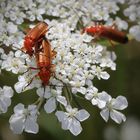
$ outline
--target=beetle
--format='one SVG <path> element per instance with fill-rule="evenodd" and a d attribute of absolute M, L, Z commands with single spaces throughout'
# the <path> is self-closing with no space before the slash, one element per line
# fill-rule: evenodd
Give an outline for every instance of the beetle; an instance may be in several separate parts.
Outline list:
<path fill-rule="evenodd" d="M 53 49 L 52 51 L 50 43 L 45 37 L 42 41 L 42 45 L 40 46 L 43 48 L 41 48 L 38 46 L 35 47 L 35 51 L 36 51 L 35 55 L 36 59 L 37 67 L 39 70 L 38 74 L 37 74 L 40 78 L 42 82 L 43 85 L 47 85 L 49 84 L 49 80 L 52 75 L 53 75 L 54 71 L 54 69 L 55 65 L 53 63 L 52 65 L 52 60 L 56 55 L 56 53 Z"/>
<path fill-rule="evenodd" d="M 128 42 L 128 38 L 126 34 L 126 33 L 123 32 L 118 30 L 112 25 L 113 26 L 109 26 L 101 25 L 102 24 L 97 25 L 95 24 L 94 26 L 90 26 L 83 29 L 82 33 L 86 32 L 88 34 L 92 36 L 94 36 L 106 38 L 114 41 L 119 43 L 123 43 L 124 44 Z"/>
<path fill-rule="evenodd" d="M 22 51 L 23 51 L 31 56 L 34 54 L 34 48 L 35 44 L 41 43 L 43 39 L 43 36 L 44 38 L 46 31 L 47 33 L 48 28 L 48 24 L 44 22 L 41 22 L 39 23 L 27 33 L 24 39 L 24 46 L 22 47 Z"/>

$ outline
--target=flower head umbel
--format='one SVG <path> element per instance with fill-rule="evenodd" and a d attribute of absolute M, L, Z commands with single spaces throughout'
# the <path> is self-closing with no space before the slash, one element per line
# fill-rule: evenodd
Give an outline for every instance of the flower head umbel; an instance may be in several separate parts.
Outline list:
<path fill-rule="evenodd" d="M 24 105 L 20 103 L 21 104 L 16 105 L 14 109 L 14 113 L 11 117 L 9 121 L 10 123 L 10 127 L 15 134 L 20 134 L 24 131 L 23 130 L 26 132 L 33 133 L 37 133 L 39 129 L 38 125 L 36 121 L 37 121 L 37 113 L 38 113 L 37 109 L 35 105 L 29 105 L 28 108 L 24 108 Z"/>
<path fill-rule="evenodd" d="M 89 118 L 90 115 L 89 114 L 86 110 L 83 109 L 79 110 L 76 108 L 72 108 L 72 107 L 68 105 L 66 108 L 66 111 L 68 112 L 58 111 L 55 113 L 58 119 L 62 124 L 62 128 L 65 130 L 70 130 L 70 132 L 76 136 L 77 135 L 82 131 L 82 128 L 80 122 L 81 122 Z"/>
<path fill-rule="evenodd" d="M 65 130 L 69 130 L 73 135 L 77 135 L 81 133 L 82 129 L 80 122 L 84 121 L 90 116 L 88 112 L 84 109 L 80 109 L 81 107 L 80 103 L 76 100 L 79 96 L 84 99 L 90 100 L 92 104 L 96 106 L 100 109 L 103 109 L 101 114 L 104 119 L 105 112 L 103 115 L 104 110 L 110 108 L 110 97 L 105 91 L 101 92 L 96 88 L 93 84 L 94 79 L 103 80 L 108 80 L 110 76 L 107 69 L 115 70 L 116 66 L 115 61 L 116 57 L 115 53 L 108 51 L 106 46 L 101 45 L 98 43 L 94 42 L 94 38 L 86 34 L 87 33 L 82 34 L 78 31 L 74 32 L 66 23 L 62 23 L 55 20 L 49 21 L 48 19 L 44 21 L 51 27 L 44 36 L 49 40 L 52 49 L 57 53 L 54 59 L 52 59 L 51 65 L 55 66 L 49 81 L 49 85 L 43 85 L 43 82 L 40 77 L 39 72 L 43 69 L 39 65 L 37 54 L 38 52 L 31 57 L 18 50 L 15 50 L 15 55 L 13 52 L 9 52 L 9 54 L 2 54 L 1 56 L 3 60 L 2 63 L 2 68 L 13 73 L 18 74 L 18 82 L 14 86 L 17 93 L 21 93 L 29 89 L 37 88 L 38 100 L 32 105 L 28 106 L 26 109 L 22 103 L 18 104 L 14 109 L 14 113 L 10 119 L 10 127 L 15 133 L 20 134 L 24 131 L 31 133 L 37 133 L 38 131 L 37 116 L 40 109 L 43 106 L 46 113 L 55 113 L 58 119 L 62 124 L 62 128 Z M 121 117 L 119 121 L 112 116 L 111 116 L 117 123 L 121 123 Z M 77 107 L 72 109 L 72 100 Z M 111 112 L 116 113 L 114 110 L 108 110 Z M 45 71 L 48 68 L 44 66 Z M 124 118 L 122 115 L 122 121 Z"/>
<path fill-rule="evenodd" d="M 115 99 L 110 96 L 106 92 L 96 88 L 96 80 L 108 80 L 110 76 L 109 70 L 116 71 L 116 53 L 108 50 L 108 38 L 103 40 L 100 32 L 92 36 L 91 36 L 86 33 L 81 33 L 84 27 L 92 26 L 94 21 L 103 21 L 105 25 L 110 27 L 106 29 L 113 29 L 115 20 L 117 30 L 128 30 L 131 35 L 137 40 L 140 40 L 140 21 L 139 23 L 140 13 L 139 2 L 135 2 L 128 0 L 125 7 L 127 7 L 124 11 L 124 15 L 129 18 L 132 23 L 131 29 L 128 23 L 116 15 L 120 9 L 120 4 L 124 4 L 126 0 L 109 0 L 111 1 L 104 0 L 100 1 L 96 0 L 78 0 L 60 0 L 36 0 L 22 0 L 18 1 L 14 0 L 1 0 L 0 7 L 0 58 L 0 74 L 5 70 L 9 73 L 17 75 L 17 82 L 13 85 L 17 94 L 25 91 L 35 89 L 38 96 L 37 100 L 26 107 L 20 103 L 14 107 L 14 113 L 9 120 L 10 126 L 14 133 L 20 134 L 24 131 L 31 133 L 37 133 L 39 130 L 37 120 L 41 108 L 43 108 L 46 113 L 55 113 L 58 119 L 61 123 L 64 130 L 69 130 L 73 135 L 77 135 L 81 133 L 82 129 L 80 122 L 81 122 L 89 118 L 90 114 L 86 111 L 77 98 L 88 100 L 95 106 L 102 110 L 100 113 L 104 120 L 108 122 L 109 116 L 116 122 L 120 123 L 125 120 L 125 115 L 115 110 L 122 110 L 126 108 L 128 104 L 126 98 L 122 96 L 119 96 Z M 5 113 L 10 105 L 13 94 L 13 89 L 5 85 L 2 90 L 0 87 L 0 113 Z M 34 28 L 38 20 L 40 26 Z M 49 42 L 43 46 L 43 41 Z M 30 51 L 32 55 L 28 56 Z"/>

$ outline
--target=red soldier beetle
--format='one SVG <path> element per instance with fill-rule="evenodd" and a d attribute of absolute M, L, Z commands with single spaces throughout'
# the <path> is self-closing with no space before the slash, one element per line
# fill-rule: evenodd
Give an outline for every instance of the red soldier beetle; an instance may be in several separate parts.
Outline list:
<path fill-rule="evenodd" d="M 42 50 L 38 52 L 40 53 L 36 53 L 36 57 L 37 67 L 38 67 L 40 71 L 39 71 L 38 75 L 42 81 L 43 86 L 44 85 L 48 85 L 49 84 L 49 80 L 51 76 L 52 76 L 54 72 L 53 67 L 54 69 L 54 65 L 52 63 L 52 59 L 56 56 L 56 52 L 52 50 L 51 51 L 51 46 L 48 40 L 46 39 L 45 38 L 42 42 Z"/>
<path fill-rule="evenodd" d="M 46 31 L 47 33 L 48 28 L 48 24 L 44 22 L 41 22 L 39 23 L 33 28 L 28 32 L 24 39 L 24 47 L 22 47 L 22 49 L 23 51 L 31 56 L 33 55 L 34 51 L 34 47 L 36 43 L 42 42 L 43 36 L 44 38 Z"/>
<path fill-rule="evenodd" d="M 101 23 L 105 22 L 103 21 L 105 20 L 94 20 L 95 25 L 93 26 L 87 27 L 83 29 L 82 33 L 86 32 L 88 34 L 92 36 L 101 38 L 105 38 L 109 39 L 111 44 L 113 45 L 111 41 L 111 40 L 116 42 L 124 44 L 128 42 L 128 38 L 126 34 L 126 33 L 123 32 L 118 30 L 115 25 L 114 23 L 112 26 L 110 26 L 102 25 Z M 82 28 L 83 24 L 80 17 L 79 16 L 75 8 L 74 10 L 72 7 L 70 9 L 68 6 L 64 5 L 61 5 L 64 7 L 71 10 L 72 9 L 73 11 L 79 19 L 79 22 Z M 80 9 L 76 9 L 79 10 L 86 15 L 86 13 Z M 96 24 L 99 23 L 100 23 L 100 24 Z"/>
<path fill-rule="evenodd" d="M 86 32 L 88 34 L 92 36 L 94 36 L 106 38 L 113 41 L 120 43 L 123 43 L 124 44 L 128 42 L 128 38 L 126 34 L 126 33 L 123 32 L 116 29 L 114 25 L 110 26 L 102 25 L 101 24 L 97 25 L 96 24 L 93 26 L 87 27 L 83 29 L 82 33 Z"/>
<path fill-rule="evenodd" d="M 24 88 L 25 88 L 30 85 L 35 77 L 39 76 L 40 80 L 41 79 L 43 87 L 44 86 L 45 86 L 49 84 L 49 81 L 54 72 L 54 65 L 52 63 L 52 59 L 56 56 L 56 52 L 53 50 L 51 50 L 51 46 L 49 42 L 46 38 L 43 38 L 42 43 L 41 45 L 35 44 L 35 59 L 36 57 L 37 68 L 31 67 L 27 70 L 31 69 L 34 70 L 39 70 L 39 71 Z"/>

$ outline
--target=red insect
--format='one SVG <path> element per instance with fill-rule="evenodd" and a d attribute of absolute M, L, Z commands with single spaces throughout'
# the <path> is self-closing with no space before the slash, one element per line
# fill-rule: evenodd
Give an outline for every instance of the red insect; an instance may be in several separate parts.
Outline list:
<path fill-rule="evenodd" d="M 126 34 L 124 32 L 120 31 L 115 28 L 114 27 L 114 26 L 97 25 L 96 25 L 94 26 L 87 27 L 83 30 L 83 34 L 85 32 L 90 35 L 93 36 L 101 37 L 105 38 L 121 43 L 126 43 L 128 42 L 128 38 Z"/>
<path fill-rule="evenodd" d="M 38 44 L 42 42 L 43 38 L 44 37 L 46 32 L 47 32 L 48 28 L 48 24 L 44 22 L 41 22 L 39 23 L 33 28 L 28 32 L 24 39 L 24 47 L 22 49 L 23 51 L 31 56 L 34 54 L 34 48 L 35 44 Z"/>
<path fill-rule="evenodd" d="M 40 49 L 39 47 L 39 52 L 37 47 L 36 47 L 38 54 L 37 52 L 35 56 L 36 56 L 37 67 L 40 71 L 38 72 L 38 76 L 39 76 L 41 80 L 43 85 L 48 85 L 49 83 L 50 78 L 54 72 L 53 67 L 54 69 L 54 65 L 52 63 L 52 59 L 56 56 L 56 52 L 52 50 L 51 51 L 51 46 L 48 40 L 47 39 L 43 39 L 42 44 L 42 48 Z"/>

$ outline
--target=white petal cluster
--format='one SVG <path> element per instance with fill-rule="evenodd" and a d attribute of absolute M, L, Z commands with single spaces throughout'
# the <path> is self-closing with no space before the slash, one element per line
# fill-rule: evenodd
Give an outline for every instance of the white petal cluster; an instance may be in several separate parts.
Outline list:
<path fill-rule="evenodd" d="M 80 124 L 81 118 L 78 118 L 77 114 L 79 114 L 79 117 L 83 117 L 80 112 L 86 115 L 85 116 L 84 120 L 88 118 L 89 114 L 84 110 L 73 109 L 69 106 L 70 102 L 69 96 L 76 97 L 80 93 L 82 97 L 84 95 L 87 100 L 91 101 L 92 104 L 96 106 L 100 109 L 102 109 L 101 114 L 104 120 L 107 115 L 108 115 L 106 122 L 109 118 L 109 114 L 103 111 L 107 109 L 114 99 L 104 91 L 99 93 L 98 90 L 93 84 L 95 78 L 100 80 L 102 79 L 107 80 L 110 76 L 107 71 L 108 67 L 112 70 L 116 70 L 116 65 L 114 61 L 116 60 L 116 56 L 114 52 L 109 52 L 106 47 L 99 44 L 95 42 L 91 44 L 93 38 L 85 34 L 81 34 L 79 31 L 73 32 L 71 28 L 65 23 L 60 23 L 54 20 L 52 21 L 46 20 L 50 27 L 51 27 L 46 34 L 46 38 L 50 41 L 53 51 L 54 49 L 57 53 L 55 58 L 54 58 L 52 63 L 55 65 L 55 76 L 50 77 L 49 85 L 44 88 L 41 83 L 42 83 L 38 75 L 39 69 L 36 69 L 37 66 L 34 57 L 29 58 L 22 54 L 16 52 L 16 57 L 20 57 L 27 61 L 25 65 L 28 71 L 22 74 L 24 75 L 19 75 L 19 80 L 15 85 L 15 90 L 19 93 L 32 88 L 37 87 L 37 93 L 39 97 L 39 101 L 44 100 L 44 110 L 48 113 L 56 112 L 58 119 L 62 124 L 62 128 L 66 130 L 70 130 L 71 134 L 77 135 L 83 130 Z M 111 116 L 112 119 L 119 123 L 123 120 L 124 122 L 125 118 L 121 117 L 120 116 L 119 120 Z M 116 113 L 114 109 L 120 109 L 118 108 L 113 108 L 110 112 Z M 67 93 L 63 93 L 64 90 Z M 58 108 L 61 106 L 63 108 Z M 67 112 L 63 111 L 66 110 Z M 127 105 L 124 106 L 127 107 Z M 62 109 L 62 111 L 59 110 Z"/>
<path fill-rule="evenodd" d="M 109 116 L 117 123 L 120 123 L 126 119 L 124 115 L 116 110 L 122 110 L 126 108 L 128 104 L 126 98 L 122 96 L 119 96 L 115 99 L 113 98 L 104 91 L 100 92 L 94 85 L 94 80 L 108 80 L 110 76 L 107 69 L 116 70 L 116 56 L 114 52 L 108 51 L 106 46 L 102 45 L 92 37 L 85 33 L 81 34 L 81 30 L 82 28 L 92 24 L 94 20 L 104 20 L 108 25 L 112 25 L 114 19 L 110 18 L 110 14 L 116 14 L 120 9 L 117 3 L 122 4 L 127 0 L 109 0 L 111 1 L 104 0 L 98 1 L 100 0 L 68 0 L 45 0 L 19 0 L 21 1 L 13 0 L 1 0 L 0 5 L 0 44 L 2 47 L 9 46 L 13 49 L 10 50 L 6 48 L 4 50 L 0 47 L 0 69 L 8 71 L 18 75 L 18 81 L 14 86 L 17 93 L 20 93 L 30 89 L 36 88 L 37 90 L 38 99 L 33 105 L 29 105 L 27 108 L 21 103 L 15 106 L 14 113 L 9 120 L 10 126 L 14 133 L 20 134 L 24 131 L 30 133 L 37 133 L 39 130 L 37 122 L 37 116 L 40 109 L 43 106 L 46 113 L 50 113 L 54 112 L 58 119 L 61 123 L 64 130 L 69 130 L 72 134 L 76 136 L 81 133 L 82 129 L 80 122 L 81 122 L 89 118 L 89 114 L 86 110 L 82 109 L 80 105 L 75 98 L 79 96 L 88 100 L 95 106 L 102 110 L 100 113 L 104 120 L 108 122 Z M 40 70 L 37 66 L 35 55 L 31 57 L 19 50 L 23 47 L 24 37 L 23 31 L 27 32 L 23 29 L 27 29 L 31 22 L 35 22 L 37 21 L 44 21 L 49 25 L 49 29 L 45 35 L 51 45 L 52 50 L 57 52 L 56 57 L 52 60 L 52 64 L 55 65 L 54 72 L 50 78 L 49 83 L 46 87 L 42 86 L 42 82 L 38 74 Z M 134 5 L 128 7 L 124 12 L 125 16 L 128 16 L 131 21 L 136 21 L 138 25 L 132 27 L 129 31 L 137 40 L 140 40 L 140 22 L 138 21 L 140 16 L 139 11 L 138 2 L 132 4 Z M 10 87 L 4 86 L 2 90 L 0 87 L 0 113 L 5 113 L 10 105 L 11 103 L 11 98 L 13 95 L 13 91 Z M 128 26 L 127 22 L 116 16 L 115 21 L 119 30 L 127 30 Z M 72 109 L 72 102 L 75 102 L 76 107 Z M 128 5 L 133 2 L 129 0 Z"/>
<path fill-rule="evenodd" d="M 15 57 L 15 55 L 12 51 L 7 55 L 5 54 L 1 55 L 1 57 L 3 60 L 1 66 L 2 69 L 6 69 L 8 71 L 13 71 L 11 72 L 15 74 L 22 73 L 25 71 L 26 71 L 27 67 L 25 65 L 25 60 L 23 58 Z"/>
<path fill-rule="evenodd" d="M 14 114 L 11 116 L 9 121 L 10 123 L 10 127 L 12 131 L 16 134 L 20 134 L 24 131 L 30 133 L 37 133 L 39 129 L 37 122 L 37 107 L 34 105 L 29 105 L 28 108 L 25 108 L 23 104 L 19 103 L 19 104 L 15 106 L 14 110 Z"/>
<path fill-rule="evenodd" d="M 18 80 L 19 80 L 14 86 L 17 93 L 20 93 L 30 89 L 32 89 L 36 87 L 40 87 L 41 85 L 41 81 L 35 77 L 37 74 L 38 73 L 31 73 L 30 71 L 22 75 L 19 75 Z"/>
<path fill-rule="evenodd" d="M 128 17 L 129 19 L 133 24 L 134 25 L 130 27 L 129 32 L 137 41 L 140 41 L 140 5 L 139 0 L 134 0 L 136 1 L 131 0 L 127 0 L 128 6 L 124 11 L 124 15 Z"/>
<path fill-rule="evenodd" d="M 62 96 L 62 87 L 56 87 L 56 89 L 51 89 L 47 87 L 46 87 L 44 91 L 44 88 L 40 88 L 37 90 L 37 94 L 41 97 L 45 97 L 46 98 L 46 102 L 44 106 L 44 108 L 47 113 L 51 113 L 56 110 L 57 106 L 58 102 L 59 103 L 65 106 L 67 105 L 67 101 L 65 97 L 66 96 Z"/>
<path fill-rule="evenodd" d="M 62 126 L 62 129 L 67 130 L 69 130 L 72 134 L 76 136 L 80 133 L 81 133 L 82 129 L 80 122 L 82 122 L 87 119 L 88 119 L 90 115 L 89 114 L 86 110 L 83 109 L 79 110 L 76 108 L 72 108 L 72 107 L 68 105 L 66 108 L 66 112 L 61 111 L 57 111 L 55 114 L 60 122 L 61 122 Z"/>
<path fill-rule="evenodd" d="M 91 40 L 93 39 L 92 37 L 87 35 L 88 34 L 80 34 L 79 32 L 73 33 L 72 33 L 71 29 L 67 24 L 61 23 L 55 21 L 49 22 L 51 21 L 46 20 L 50 27 L 51 27 L 47 33 L 46 36 L 50 41 L 52 48 L 53 49 L 58 53 L 53 61 L 55 65 L 55 78 L 53 76 L 50 81 L 51 84 L 55 84 L 54 81 L 55 79 L 56 78 L 66 84 L 69 84 L 72 88 L 72 92 L 75 93 L 80 92 L 81 94 L 85 94 L 86 90 L 85 85 L 89 85 L 88 86 L 92 85 L 92 81 L 94 78 L 103 79 L 107 80 L 110 76 L 105 69 L 109 68 L 113 70 L 117 69 L 116 68 L 115 59 L 116 59 L 115 54 L 108 51 L 107 50 L 105 46 L 102 46 L 98 44 L 90 44 Z M 19 65 L 21 69 L 25 71 L 23 68 L 30 69 L 29 72 L 26 73 L 21 76 L 20 75 L 19 81 L 15 86 L 18 93 L 23 91 L 22 88 L 29 84 L 29 86 L 35 87 L 37 82 L 33 82 L 36 80 L 40 80 L 38 74 L 37 76 L 38 70 L 34 70 L 29 68 L 31 67 L 35 67 L 34 68 L 38 67 L 36 65 L 35 58 L 29 59 L 25 59 L 25 56 L 20 55 L 20 58 L 24 58 L 27 62 L 27 65 Z M 10 57 L 9 60 L 12 60 Z M 10 68 L 12 68 L 11 66 L 10 64 Z M 19 55 L 15 55 L 18 56 L 19 58 Z"/>
<path fill-rule="evenodd" d="M 119 7 L 118 7 L 116 2 L 112 1 L 102 0 L 103 1 L 93 0 L 95 1 L 89 0 L 86 1 L 82 0 L 78 1 L 74 0 L 69 1 L 63 0 L 61 1 L 57 0 L 53 0 L 55 1 L 48 0 L 47 6 L 46 7 L 48 8 L 47 13 L 49 15 L 51 15 L 62 18 L 63 21 L 64 19 L 64 22 L 70 25 L 71 25 L 72 28 L 75 28 L 77 23 L 81 17 L 81 20 L 84 26 L 85 26 L 93 21 L 91 20 L 102 20 L 102 19 L 106 21 L 110 16 L 108 15 L 112 13 L 115 14 L 119 9 Z"/>
<path fill-rule="evenodd" d="M 137 3 L 139 4 L 135 3 L 135 0 L 133 4 L 133 2 L 131 3 L 130 4 L 128 8 L 124 10 L 125 17 L 126 16 L 128 16 L 131 21 L 134 21 L 139 19 L 140 18 L 139 11 L 140 10 L 139 3 Z"/>
<path fill-rule="evenodd" d="M 85 34 L 81 35 L 80 33 L 71 33 L 71 29 L 65 24 L 60 24 L 55 21 L 52 22 L 48 24 L 53 27 L 48 31 L 47 38 L 51 40 L 51 44 L 57 53 L 56 57 L 54 60 L 54 64 L 56 65 L 55 72 L 56 78 L 60 79 L 64 83 L 68 84 L 72 86 L 72 92 L 75 93 L 79 92 L 83 94 L 85 94 L 85 89 L 86 91 L 85 85 L 91 85 L 94 78 L 103 79 L 107 80 L 110 77 L 106 70 L 108 68 L 115 70 L 115 64 L 111 57 L 111 52 L 107 51 L 105 46 L 102 46 L 98 44 L 92 45 L 89 44 L 92 38 L 90 37 L 85 41 L 90 41 L 88 42 L 84 42 L 85 38 Z"/>
<path fill-rule="evenodd" d="M 1 22 L 0 27 L 0 40 L 1 44 L 5 44 L 6 46 L 10 46 L 12 44 L 14 45 L 15 43 L 15 45 L 19 43 L 22 39 L 23 38 L 23 34 L 22 32 L 18 30 L 18 26 L 12 22 L 8 22 L 4 19 L 6 18 L 0 18 L 0 24 Z"/>
<path fill-rule="evenodd" d="M 129 31 L 130 33 L 131 34 L 132 34 L 137 41 L 140 41 L 140 25 L 134 25 L 136 26 L 132 26 Z"/>
<path fill-rule="evenodd" d="M 11 104 L 11 98 L 13 95 L 13 89 L 12 88 L 8 86 L 4 86 L 2 89 L 0 86 L 0 115 L 2 113 L 6 113 L 8 108 Z"/>
<path fill-rule="evenodd" d="M 25 19 L 27 19 L 31 21 L 35 21 L 36 19 L 40 21 L 40 20 L 44 20 L 43 19 L 42 15 L 45 13 L 47 1 L 42 2 L 38 1 L 34 2 L 33 0 L 22 0 L 18 1 L 14 0 L 8 1 L 10 0 L 5 0 L 0 3 L 0 10 L 1 8 L 0 15 L 0 42 L 1 42 L 7 46 L 14 45 L 14 46 L 22 40 L 23 36 L 22 30 L 19 25 L 23 23 Z"/>
<path fill-rule="evenodd" d="M 7 46 L 14 45 L 14 46 L 20 42 L 23 37 L 23 35 L 22 31 L 25 31 L 20 27 L 23 22 L 28 20 L 32 22 L 38 20 L 36 21 L 41 21 L 45 19 L 46 16 L 51 17 L 56 20 L 60 22 L 65 23 L 70 26 L 73 30 L 77 28 L 77 24 L 80 24 L 80 26 L 85 27 L 91 24 L 93 24 L 93 21 L 97 20 L 101 20 L 108 21 L 110 18 L 110 14 L 117 14 L 117 13 L 120 9 L 118 5 L 118 3 L 124 4 L 124 1 L 128 1 L 128 0 L 122 0 L 123 1 L 118 0 L 112 1 L 114 0 L 107 1 L 109 0 L 100 0 L 102 1 L 94 0 L 95 1 L 89 0 L 86 1 L 82 0 L 79 1 L 75 0 L 68 0 L 70 1 L 64 0 L 48 0 L 44 1 L 38 0 L 39 1 L 27 0 L 22 0 L 18 1 L 14 0 L 8 1 L 10 0 L 3 0 L 0 4 L 0 10 L 1 8 L 0 17 L 0 41 L 1 43 L 6 45 Z M 139 5 L 138 1 L 133 1 L 133 2 L 130 0 L 126 3 L 128 4 L 128 8 L 124 11 L 125 16 L 128 16 L 132 22 L 135 21 L 139 24 Z M 115 19 L 114 20 L 119 29 L 127 29 L 127 23 L 119 18 Z M 113 21 L 111 21 L 112 25 Z M 138 40 L 140 39 L 135 38 Z"/>
<path fill-rule="evenodd" d="M 128 105 L 128 103 L 125 97 L 123 96 L 118 96 L 116 99 L 111 97 L 111 96 L 104 91 L 99 93 L 97 88 L 96 88 L 92 86 L 88 88 L 85 97 L 87 100 L 91 101 L 92 104 L 98 106 L 102 111 L 101 110 L 100 114 L 105 121 L 107 122 L 109 120 L 109 116 L 117 123 L 119 124 L 124 121 L 126 120 L 126 117 L 120 112 L 116 110 L 121 110 L 125 109 Z"/>

